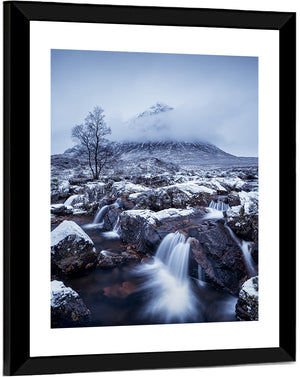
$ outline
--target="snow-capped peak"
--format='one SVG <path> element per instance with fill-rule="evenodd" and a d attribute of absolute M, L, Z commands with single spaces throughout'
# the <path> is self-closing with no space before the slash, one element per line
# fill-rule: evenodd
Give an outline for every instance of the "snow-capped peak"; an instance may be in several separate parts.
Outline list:
<path fill-rule="evenodd" d="M 138 118 L 142 118 L 142 117 L 155 115 L 169 111 L 175 109 L 161 102 L 157 102 L 157 103 L 151 106 L 143 112 L 138 114 L 137 117 Z"/>

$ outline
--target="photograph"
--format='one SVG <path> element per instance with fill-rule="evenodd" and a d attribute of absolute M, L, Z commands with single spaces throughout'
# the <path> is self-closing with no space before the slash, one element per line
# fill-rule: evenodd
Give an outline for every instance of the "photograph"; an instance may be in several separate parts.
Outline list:
<path fill-rule="evenodd" d="M 209 55 L 51 49 L 51 183 L 51 244 L 49 256 L 51 260 L 51 328 L 182 324 L 190 323 L 259 321 L 259 245 L 258 56 Z"/>

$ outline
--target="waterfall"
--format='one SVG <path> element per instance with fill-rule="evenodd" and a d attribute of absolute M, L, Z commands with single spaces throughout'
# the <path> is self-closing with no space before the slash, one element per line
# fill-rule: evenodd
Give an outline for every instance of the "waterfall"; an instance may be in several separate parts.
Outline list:
<path fill-rule="evenodd" d="M 226 212 L 229 207 L 229 205 L 218 199 L 217 202 L 211 201 L 209 207 L 209 208 L 224 212 L 225 210 Z"/>
<path fill-rule="evenodd" d="M 223 212 L 227 210 L 229 207 L 229 205 L 218 199 L 218 201 L 217 202 L 211 201 L 209 205 L 210 206 L 206 208 L 208 212 L 206 215 L 204 215 L 203 219 L 216 219 L 223 218 Z"/>
<path fill-rule="evenodd" d="M 106 205 L 99 209 L 98 210 L 96 214 L 94 219 L 93 224 L 97 224 L 101 222 L 106 214 L 110 208 L 122 208 L 123 204 L 122 199 L 118 197 L 112 205 Z M 119 218 L 118 219 L 119 221 Z"/>
<path fill-rule="evenodd" d="M 256 276 L 257 272 L 253 259 L 251 255 L 251 247 L 252 243 L 247 241 L 241 240 L 237 237 L 228 225 L 226 224 L 225 226 L 228 230 L 231 236 L 240 248 L 243 254 L 245 264 L 248 272 L 251 277 Z"/>
<path fill-rule="evenodd" d="M 102 208 L 98 209 L 98 210 L 93 221 L 93 224 L 97 224 L 101 222 L 103 219 L 105 215 L 108 211 L 108 209 L 112 206 L 108 205 L 103 206 Z"/>
<path fill-rule="evenodd" d="M 72 206 L 73 201 L 79 197 L 79 195 L 75 194 L 73 195 L 72 195 L 67 199 L 66 200 L 64 203 L 64 205 L 65 207 L 70 206 Z"/>
<path fill-rule="evenodd" d="M 142 315 L 167 323 L 174 322 L 183 322 L 191 320 L 195 315 L 199 315 L 198 303 L 190 285 L 190 280 L 188 276 L 188 268 L 190 245 L 185 236 L 177 232 L 167 235 L 162 241 L 158 248 L 153 264 L 145 264 L 138 267 L 137 272 L 141 277 L 146 277 L 145 281 L 142 285 L 143 294 L 148 297 L 148 301 L 145 305 Z"/>
<path fill-rule="evenodd" d="M 122 208 L 123 206 L 123 202 L 121 198 L 118 198 L 113 204 L 114 207 L 117 208 Z"/>
<path fill-rule="evenodd" d="M 114 238 L 120 238 L 119 232 L 120 230 L 120 222 L 119 217 L 118 217 L 116 222 L 114 226 L 112 231 L 103 232 L 101 233 L 104 237 L 113 239 Z"/>
<path fill-rule="evenodd" d="M 119 215 L 115 224 L 114 223 L 113 232 L 114 232 L 118 234 L 119 234 L 120 228 L 120 218 Z"/>
<path fill-rule="evenodd" d="M 177 244 L 184 243 L 186 239 L 184 235 L 178 232 L 175 233 L 171 233 L 164 237 L 158 248 L 155 256 L 163 262 L 166 264 L 170 257 L 170 255 Z"/>

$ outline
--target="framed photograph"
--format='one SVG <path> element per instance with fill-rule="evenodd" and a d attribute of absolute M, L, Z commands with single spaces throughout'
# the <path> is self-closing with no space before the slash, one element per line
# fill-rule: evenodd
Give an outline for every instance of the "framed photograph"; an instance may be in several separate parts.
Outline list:
<path fill-rule="evenodd" d="M 295 361 L 295 206 L 286 204 L 286 198 L 295 203 L 295 13 L 207 9 L 97 5 L 10 1 L 4 3 L 5 36 L 4 85 L 5 198 L 4 219 L 4 374 L 13 375 L 212 366 Z"/>

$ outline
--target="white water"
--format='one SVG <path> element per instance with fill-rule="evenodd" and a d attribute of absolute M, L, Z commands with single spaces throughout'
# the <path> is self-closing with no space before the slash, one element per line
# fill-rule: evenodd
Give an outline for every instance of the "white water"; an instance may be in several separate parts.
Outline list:
<path fill-rule="evenodd" d="M 163 240 L 158 249 L 153 263 L 140 266 L 137 272 L 142 276 L 146 276 L 146 281 L 141 288 L 149 299 L 144 308 L 143 316 L 152 317 L 168 323 L 175 321 L 180 322 L 191 320 L 195 315 L 199 316 L 199 308 L 197 308 L 197 301 L 192 290 L 188 276 L 188 266 L 190 245 L 182 234 L 175 232 L 167 235 Z"/>
<path fill-rule="evenodd" d="M 120 233 L 119 235 L 120 227 L 120 222 L 119 217 L 118 217 L 116 222 L 114 226 L 112 231 L 104 232 L 100 233 L 107 238 L 120 238 Z"/>
<path fill-rule="evenodd" d="M 224 217 L 223 214 L 223 212 L 209 207 L 206 208 L 206 209 L 208 212 L 203 217 L 203 219 L 219 219 Z"/>
<path fill-rule="evenodd" d="M 257 275 L 257 273 L 253 259 L 251 255 L 251 247 L 252 243 L 247 241 L 241 240 L 237 237 L 228 225 L 225 225 L 234 241 L 235 241 L 242 251 L 246 267 L 249 274 L 252 277 Z"/>
<path fill-rule="evenodd" d="M 104 218 L 104 217 L 110 208 L 121 208 L 123 204 L 123 203 L 121 198 L 118 198 L 113 204 L 109 205 L 105 205 L 99 209 L 98 210 L 93 221 L 93 224 L 96 224 L 101 223 Z"/>
<path fill-rule="evenodd" d="M 66 207 L 68 206 L 72 206 L 72 204 L 73 200 L 79 196 L 80 195 L 74 194 L 76 195 L 72 195 L 67 199 L 66 200 L 64 203 L 65 208 Z"/>
<path fill-rule="evenodd" d="M 217 202 L 211 201 L 209 207 L 209 208 L 224 212 L 225 211 L 229 208 L 229 205 L 218 199 L 218 201 Z"/>
<path fill-rule="evenodd" d="M 97 224 L 101 223 L 105 215 L 108 211 L 109 207 L 111 207 L 110 205 L 106 205 L 101 208 L 99 209 L 98 210 L 96 214 L 94 219 L 93 224 Z"/>

